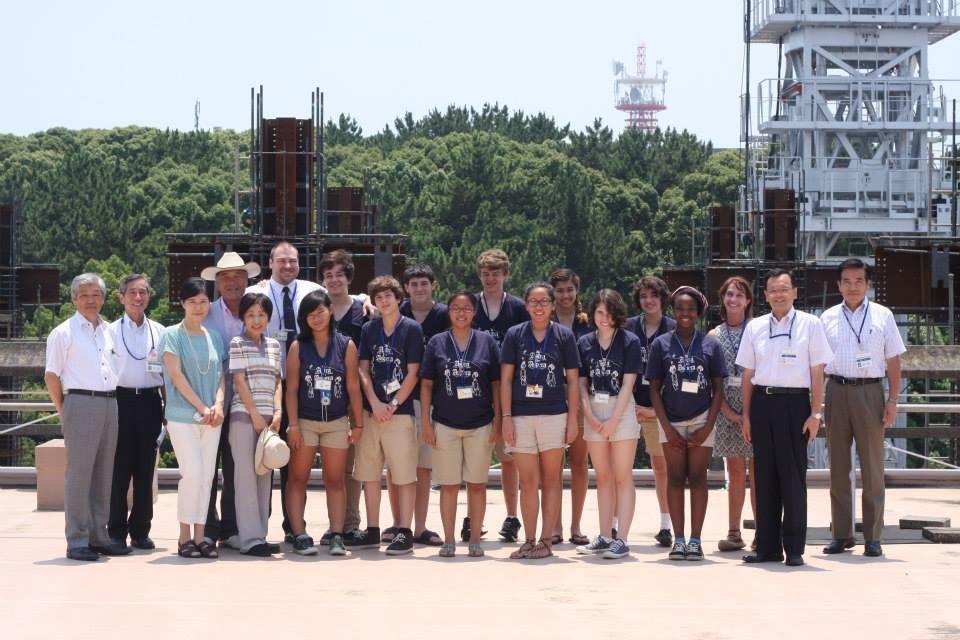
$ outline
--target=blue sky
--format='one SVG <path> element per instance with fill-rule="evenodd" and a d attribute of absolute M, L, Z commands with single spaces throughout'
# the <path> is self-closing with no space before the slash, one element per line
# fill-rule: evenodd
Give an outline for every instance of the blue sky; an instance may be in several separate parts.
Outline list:
<path fill-rule="evenodd" d="M 269 3 L 168 0 L 164 2 L 44 1 L 8 3 L 3 10 L 4 34 L 0 41 L 4 98 L 0 102 L 0 132 L 24 134 L 57 126 L 74 128 L 134 125 L 192 129 L 195 101 L 201 101 L 200 127 L 244 129 L 249 126 L 249 88 L 263 83 L 266 115 L 309 117 L 311 88 L 318 86 L 325 92 L 328 118 L 344 111 L 354 116 L 369 134 L 408 110 L 418 117 L 432 108 L 497 102 L 531 113 L 542 111 L 579 130 L 598 117 L 620 131 L 622 115 L 613 109 L 612 59 L 622 59 L 632 71 L 637 43 L 646 42 L 649 65 L 660 58 L 669 74 L 662 124 L 689 130 L 721 147 L 738 146 L 739 98 L 743 88 L 742 0 L 542 2 L 491 0 L 481 3 L 418 1 L 295 2 L 278 0 Z M 960 76 L 960 34 L 931 48 L 931 76 L 941 78 Z M 754 45 L 753 83 L 776 74 L 776 47 Z"/>

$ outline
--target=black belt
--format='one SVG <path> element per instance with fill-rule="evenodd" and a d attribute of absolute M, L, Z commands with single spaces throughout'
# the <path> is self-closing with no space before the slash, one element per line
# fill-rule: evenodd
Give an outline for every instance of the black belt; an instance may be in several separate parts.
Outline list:
<path fill-rule="evenodd" d="M 849 385 L 860 386 L 878 384 L 882 382 L 882 378 L 849 378 L 832 374 L 827 377 L 832 381 L 842 385 Z"/>
<path fill-rule="evenodd" d="M 117 395 L 115 391 L 98 391 L 82 389 L 67 389 L 66 392 L 69 395 L 80 395 L 94 397 L 113 398 Z"/>
<path fill-rule="evenodd" d="M 160 387 L 135 388 L 118 386 L 116 391 L 136 395 L 151 395 L 159 393 Z"/>
<path fill-rule="evenodd" d="M 783 387 L 775 387 L 771 386 L 755 385 L 755 387 L 760 394 L 771 395 L 809 395 L 809 388 Z"/>

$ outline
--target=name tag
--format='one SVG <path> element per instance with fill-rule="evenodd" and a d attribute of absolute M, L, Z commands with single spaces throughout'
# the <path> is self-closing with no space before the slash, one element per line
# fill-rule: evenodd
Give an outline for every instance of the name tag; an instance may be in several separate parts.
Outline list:
<path fill-rule="evenodd" d="M 780 363 L 785 366 L 791 366 L 795 365 L 798 360 L 798 355 L 795 351 L 791 350 L 786 350 L 781 353 L 780 358 Z"/>
<path fill-rule="evenodd" d="M 457 397 L 459 400 L 470 399 L 474 398 L 473 391 L 472 387 L 457 387 Z"/>
<path fill-rule="evenodd" d="M 641 380 L 641 384 L 644 386 L 648 386 L 650 385 L 650 381 L 645 377 L 644 376 Z"/>
<path fill-rule="evenodd" d="M 145 362 L 145 369 L 147 373 L 162 373 L 162 367 L 159 354 L 156 349 L 151 349 L 148 353 Z"/>
<path fill-rule="evenodd" d="M 315 378 L 314 383 L 314 387 L 316 390 L 327 391 L 331 390 L 332 386 L 332 380 L 329 378 Z"/>
<path fill-rule="evenodd" d="M 699 386 L 696 381 L 684 380 L 681 386 L 681 391 L 684 393 L 691 393 L 695 394 L 699 392 Z"/>
<path fill-rule="evenodd" d="M 288 338 L 288 334 L 293 330 L 285 329 L 281 328 L 274 331 L 271 336 L 272 337 L 282 343 L 286 342 Z"/>
<path fill-rule="evenodd" d="M 329 393 L 324 393 L 322 394 L 321 395 L 321 405 L 323 406 L 327 406 L 331 404 L 331 400 L 330 395 Z"/>
<path fill-rule="evenodd" d="M 597 392 L 592 396 L 595 403 L 601 404 L 605 404 L 609 402 L 610 398 L 610 394 L 605 392 Z"/>
<path fill-rule="evenodd" d="M 870 353 L 866 352 L 856 353 L 855 360 L 857 369 L 866 369 L 870 367 L 872 363 L 872 357 Z"/>
<path fill-rule="evenodd" d="M 732 387 L 742 387 L 742 376 L 728 376 L 726 380 L 727 386 Z"/>
<path fill-rule="evenodd" d="M 542 385 L 527 385 L 526 390 L 526 398 L 538 399 L 542 399 L 543 395 L 543 389 Z"/>
<path fill-rule="evenodd" d="M 386 394 L 392 394 L 399 390 L 401 386 L 400 381 L 393 379 L 389 381 L 382 384 L 383 388 Z"/>

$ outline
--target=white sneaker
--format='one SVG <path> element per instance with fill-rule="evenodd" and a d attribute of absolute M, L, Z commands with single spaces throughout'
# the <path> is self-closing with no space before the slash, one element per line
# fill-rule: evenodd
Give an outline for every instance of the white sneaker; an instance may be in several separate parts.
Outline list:
<path fill-rule="evenodd" d="M 597 535 L 589 544 L 578 546 L 576 549 L 577 553 L 584 555 L 597 554 L 603 554 L 610 546 L 612 542 L 601 535 Z"/>

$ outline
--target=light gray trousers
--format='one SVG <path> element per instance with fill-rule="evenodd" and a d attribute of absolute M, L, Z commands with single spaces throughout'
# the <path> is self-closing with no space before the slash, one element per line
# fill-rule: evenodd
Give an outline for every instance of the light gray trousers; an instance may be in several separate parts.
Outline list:
<path fill-rule="evenodd" d="M 105 546 L 110 542 L 107 530 L 110 502 L 113 466 L 118 434 L 118 419 L 116 399 L 68 394 L 64 399 L 61 418 L 66 452 L 65 497 L 65 532 L 68 548 L 73 549 L 90 545 Z"/>
<path fill-rule="evenodd" d="M 259 436 L 254 429 L 249 415 L 243 412 L 233 411 L 231 415 L 228 437 L 234 461 L 234 476 L 235 506 L 240 550 L 245 552 L 254 546 L 266 542 L 271 499 L 273 472 L 262 475 L 256 475 L 254 462 L 256 446 Z M 268 425 L 273 416 L 263 416 Z"/>

